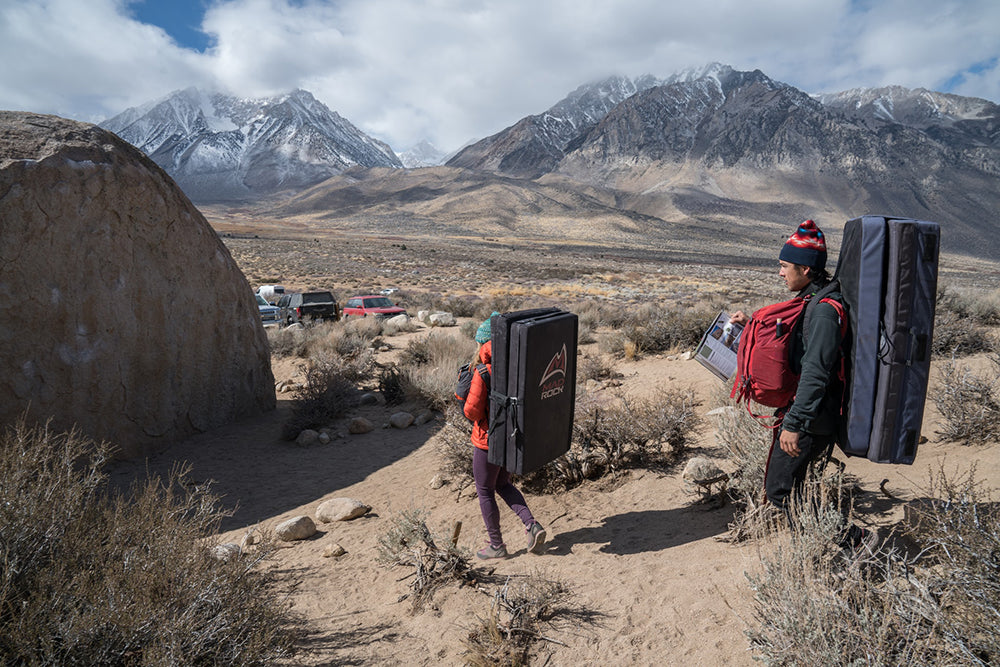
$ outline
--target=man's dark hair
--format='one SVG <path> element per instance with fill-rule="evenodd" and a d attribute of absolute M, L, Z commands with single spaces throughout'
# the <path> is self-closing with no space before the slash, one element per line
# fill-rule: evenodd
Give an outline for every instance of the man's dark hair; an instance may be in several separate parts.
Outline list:
<path fill-rule="evenodd" d="M 832 279 L 832 277 L 826 268 L 818 269 L 811 267 L 805 267 L 809 269 L 809 276 L 812 282 L 816 284 L 820 287 L 827 285 Z"/>

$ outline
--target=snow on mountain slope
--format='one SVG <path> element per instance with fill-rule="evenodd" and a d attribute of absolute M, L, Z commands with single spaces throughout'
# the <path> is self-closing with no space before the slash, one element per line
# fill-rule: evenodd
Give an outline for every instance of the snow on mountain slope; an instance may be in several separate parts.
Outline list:
<path fill-rule="evenodd" d="M 402 168 L 402 164 L 389 146 L 367 135 L 302 89 L 273 98 L 249 99 L 190 88 L 175 92 L 163 99 L 130 109 L 100 124 L 145 152 L 171 175 L 192 199 L 200 201 L 251 199 L 283 190 L 305 188 L 354 166 Z"/>

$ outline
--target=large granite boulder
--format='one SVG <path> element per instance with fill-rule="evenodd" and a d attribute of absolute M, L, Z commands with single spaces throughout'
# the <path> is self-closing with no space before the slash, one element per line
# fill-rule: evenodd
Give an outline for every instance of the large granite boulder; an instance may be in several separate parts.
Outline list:
<path fill-rule="evenodd" d="M 97 126 L 44 115 L 0 110 L 0 362 L 0 423 L 10 423 L 26 412 L 31 421 L 51 420 L 52 429 L 78 428 L 87 436 L 113 442 L 123 457 L 139 456 L 185 436 L 276 406 L 267 343 L 251 288 L 221 240 L 168 175 L 137 149 Z"/>

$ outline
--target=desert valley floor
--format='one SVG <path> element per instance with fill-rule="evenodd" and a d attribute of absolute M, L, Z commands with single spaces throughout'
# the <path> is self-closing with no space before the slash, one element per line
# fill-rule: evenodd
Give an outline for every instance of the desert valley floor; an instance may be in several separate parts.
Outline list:
<path fill-rule="evenodd" d="M 439 435 L 443 419 L 405 429 L 379 428 L 397 408 L 378 404 L 352 410 L 378 426 L 368 434 L 348 435 L 345 418 L 336 422 L 330 444 L 304 448 L 280 438 L 289 410 L 289 394 L 279 394 L 278 409 L 186 440 L 146 460 L 119 463 L 113 474 L 118 481 L 167 471 L 178 460 L 190 462 L 194 480 L 209 481 L 234 511 L 218 541 L 239 542 L 251 527 L 269 528 L 290 517 L 312 513 L 323 500 L 347 496 L 373 507 L 366 516 L 351 521 L 319 525 L 320 533 L 308 540 L 284 544 L 272 564 L 298 584 L 289 594 L 295 611 L 305 617 L 313 636 L 296 664 L 463 664 L 467 659 L 463 642 L 473 622 L 488 613 L 491 592 L 506 580 L 535 575 L 563 583 L 571 592 L 575 613 L 557 616 L 533 649 L 532 665 L 753 665 L 745 630 L 753 621 L 752 595 L 746 576 L 760 567 L 758 543 L 734 544 L 723 539 L 733 515 L 732 505 L 703 504 L 679 477 L 684 461 L 668 471 L 632 471 L 616 484 L 592 482 L 556 495 L 528 495 L 528 503 L 549 534 L 543 554 L 527 554 L 515 516 L 502 506 L 502 525 L 513 557 L 499 562 L 475 563 L 482 585 L 442 587 L 424 609 L 414 613 L 407 599 L 408 572 L 376 563 L 376 542 L 396 513 L 415 508 L 425 511 L 430 530 L 449 536 L 457 520 L 463 522 L 459 545 L 475 550 L 485 537 L 474 492 L 429 486 L 441 467 Z M 280 283 L 292 289 L 330 288 L 343 300 L 350 292 L 392 287 L 411 292 L 543 295 L 550 300 L 592 298 L 627 308 L 652 300 L 668 305 L 718 297 L 733 305 L 782 297 L 776 271 L 767 262 L 734 263 L 690 250 L 666 256 L 642 251 L 534 243 L 517 246 L 499 239 L 395 238 L 285 230 L 263 223 L 254 226 L 209 216 L 251 284 Z M 881 466 L 857 459 L 847 459 L 847 470 L 861 480 L 859 519 L 886 534 L 901 520 L 905 502 L 922 496 L 932 468 L 965 470 L 974 465 L 989 487 L 1000 487 L 1000 447 L 945 443 L 936 433 L 940 416 L 929 400 L 924 421 L 925 441 L 913 466 Z M 723 384 L 696 361 L 659 353 L 615 364 L 622 390 L 641 396 L 661 386 L 687 386 L 697 393 L 702 415 L 720 404 Z M 998 266 L 944 258 L 941 280 L 994 290 L 1000 279 Z M 728 469 L 709 417 L 696 437 L 691 455 L 708 456 Z M 428 335 L 424 328 L 386 338 L 388 350 L 376 352 L 380 362 L 390 362 L 413 338 Z M 275 382 L 303 377 L 295 359 L 273 358 Z M 347 550 L 339 559 L 323 556 L 334 543 Z M 596 343 L 582 346 L 583 354 L 598 354 Z"/>

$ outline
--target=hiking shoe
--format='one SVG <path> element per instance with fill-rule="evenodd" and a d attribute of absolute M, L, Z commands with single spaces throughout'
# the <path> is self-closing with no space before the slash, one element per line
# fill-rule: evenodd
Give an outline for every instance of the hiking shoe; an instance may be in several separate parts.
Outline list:
<path fill-rule="evenodd" d="M 874 531 L 851 524 L 847 529 L 846 533 L 839 543 L 840 547 L 855 554 L 867 553 L 873 555 L 876 553 L 879 540 L 878 534 Z"/>
<path fill-rule="evenodd" d="M 527 539 L 527 551 L 534 553 L 541 553 L 542 547 L 546 538 L 546 531 L 539 522 L 535 521 L 526 529 Z"/>
<path fill-rule="evenodd" d="M 507 557 L 508 553 L 504 544 L 495 547 L 491 544 L 487 542 L 487 546 L 479 550 L 476 554 L 479 559 L 487 560 L 492 559 L 502 559 Z"/>

